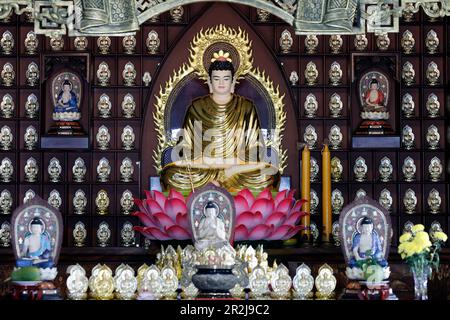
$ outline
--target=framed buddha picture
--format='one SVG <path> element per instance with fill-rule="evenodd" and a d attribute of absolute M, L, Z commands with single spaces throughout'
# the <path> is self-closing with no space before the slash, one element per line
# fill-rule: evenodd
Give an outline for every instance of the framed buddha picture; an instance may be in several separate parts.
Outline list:
<path fill-rule="evenodd" d="M 42 120 L 42 133 L 41 148 L 53 147 L 83 149 L 87 148 L 89 144 L 89 140 L 87 134 L 89 126 L 88 97 L 85 93 L 88 92 L 88 63 L 89 57 L 83 53 L 77 53 L 64 56 L 47 55 L 43 57 L 46 67 L 43 86 L 45 87 L 45 111 Z"/>

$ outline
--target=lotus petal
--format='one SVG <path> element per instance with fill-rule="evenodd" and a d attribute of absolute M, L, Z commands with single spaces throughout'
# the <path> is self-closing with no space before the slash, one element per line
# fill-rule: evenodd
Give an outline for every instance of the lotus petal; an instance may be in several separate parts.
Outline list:
<path fill-rule="evenodd" d="M 178 213 L 176 219 L 176 224 L 187 230 L 190 230 L 189 217 L 187 213 L 184 214 L 180 213 Z"/>
<path fill-rule="evenodd" d="M 254 196 L 253 195 L 248 189 L 245 189 L 238 192 L 239 193 L 235 196 L 241 196 L 245 198 L 249 207 L 251 207 L 253 204 L 255 200 Z"/>
<path fill-rule="evenodd" d="M 264 219 L 267 219 L 272 213 L 274 209 L 274 204 L 273 200 L 265 199 L 257 199 L 252 206 L 250 211 L 255 212 L 259 211 L 262 214 Z"/>
<path fill-rule="evenodd" d="M 298 211 L 293 213 L 285 220 L 284 224 L 292 226 L 298 225 L 297 224 L 301 217 L 302 217 L 306 214 L 304 213 L 306 212 Z"/>
<path fill-rule="evenodd" d="M 242 213 L 237 217 L 236 222 L 237 225 L 244 225 L 247 229 L 251 230 L 252 229 L 256 226 L 263 223 L 264 221 L 262 214 L 259 212 L 254 213 L 247 211 Z"/>
<path fill-rule="evenodd" d="M 153 216 L 158 222 L 161 226 L 162 229 L 170 227 L 173 225 L 175 225 L 175 219 L 173 220 L 167 215 L 165 213 L 159 212 L 161 213 L 155 213 Z"/>
<path fill-rule="evenodd" d="M 286 198 L 294 198 L 294 197 L 296 190 L 297 189 L 294 189 L 290 190 L 286 196 Z"/>
<path fill-rule="evenodd" d="M 259 199 L 266 199 L 273 200 L 272 193 L 270 189 L 267 188 L 265 189 L 260 193 L 258 195 L 256 198 L 256 200 Z"/>
<path fill-rule="evenodd" d="M 304 229 L 304 226 L 300 226 L 302 225 L 294 227 L 280 240 L 287 240 L 295 236 L 299 231 Z"/>
<path fill-rule="evenodd" d="M 285 222 L 287 215 L 287 214 L 278 211 L 271 214 L 267 220 L 265 222 L 266 225 L 274 225 L 275 228 L 277 228 Z"/>
<path fill-rule="evenodd" d="M 135 205 L 138 206 L 139 210 L 142 211 L 147 211 L 147 208 L 144 206 L 143 201 L 137 198 L 133 198 L 134 202 Z"/>
<path fill-rule="evenodd" d="M 167 234 L 173 239 L 178 240 L 184 240 L 192 238 L 188 231 L 181 227 L 176 225 L 170 227 L 165 229 Z"/>
<path fill-rule="evenodd" d="M 146 199 L 153 199 L 153 196 L 152 191 L 146 190 L 144 190 L 146 197 Z"/>
<path fill-rule="evenodd" d="M 134 230 L 139 232 L 145 236 L 145 237 L 150 239 L 151 240 L 157 240 L 151 232 L 149 232 L 148 228 L 140 226 L 134 226 L 133 229 Z"/>
<path fill-rule="evenodd" d="M 286 193 L 287 195 L 288 190 L 285 190 L 278 192 L 274 200 L 276 208 L 280 202 L 286 198 Z"/>
<path fill-rule="evenodd" d="M 251 230 L 249 235 L 248 238 L 250 240 L 259 240 L 267 238 L 269 234 L 273 231 L 273 228 L 274 227 L 263 224 L 261 224 L 257 226 L 252 230 Z"/>
<path fill-rule="evenodd" d="M 281 240 L 293 227 L 286 225 L 282 225 L 274 230 L 267 238 L 267 240 Z"/>
<path fill-rule="evenodd" d="M 168 197 L 170 199 L 178 199 L 184 202 L 185 204 L 185 199 L 183 195 L 181 193 L 174 189 L 170 189 Z"/>
<path fill-rule="evenodd" d="M 146 233 L 148 233 L 147 232 L 151 234 L 158 240 L 162 241 L 171 240 L 171 237 L 165 232 L 159 229 L 155 228 L 147 227 L 149 228 L 144 228 Z"/>
<path fill-rule="evenodd" d="M 237 216 L 243 212 L 248 211 L 250 207 L 245 197 L 240 195 L 236 195 L 234 199 L 236 210 L 236 214 Z"/>
<path fill-rule="evenodd" d="M 300 211 L 303 205 L 306 201 L 305 199 L 300 199 L 302 200 L 297 200 L 293 207 L 292 206 L 291 213 L 293 212 Z"/>
<path fill-rule="evenodd" d="M 287 198 L 283 200 L 276 206 L 276 211 L 283 212 L 287 214 L 290 213 L 291 209 L 295 203 L 295 200 L 291 198 Z"/>
<path fill-rule="evenodd" d="M 140 219 L 141 223 L 147 227 L 153 227 L 157 228 L 159 227 L 158 223 L 160 223 L 154 219 L 151 215 L 143 212 L 138 211 L 131 214 L 134 216 L 136 216 Z"/>
<path fill-rule="evenodd" d="M 179 199 L 175 198 L 173 199 L 168 199 L 165 204 L 164 211 L 173 221 L 175 221 L 178 213 L 182 213 L 183 214 L 187 213 L 187 208 L 185 202 Z"/>
<path fill-rule="evenodd" d="M 158 191 L 154 190 L 153 193 L 153 198 L 158 204 L 161 208 L 164 208 L 167 199 L 164 194 Z"/>
<path fill-rule="evenodd" d="M 164 207 L 160 207 L 160 206 L 157 201 L 156 201 L 153 199 L 148 199 L 144 201 L 144 203 L 148 211 L 148 212 L 153 214 L 159 212 L 164 212 Z"/>
<path fill-rule="evenodd" d="M 149 227 L 144 227 L 141 232 L 147 237 L 151 239 L 154 239 L 162 241 L 170 240 L 170 237 L 165 232 L 160 230 L 161 229 Z"/>
<path fill-rule="evenodd" d="M 243 225 L 238 225 L 235 229 L 234 240 L 237 241 L 243 241 L 248 239 L 249 234 L 247 228 Z"/>

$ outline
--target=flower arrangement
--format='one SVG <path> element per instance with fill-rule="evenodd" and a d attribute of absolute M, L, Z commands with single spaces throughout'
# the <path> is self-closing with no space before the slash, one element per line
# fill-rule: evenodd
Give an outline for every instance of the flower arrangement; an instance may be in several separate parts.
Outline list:
<path fill-rule="evenodd" d="M 427 279 L 431 277 L 432 269 L 438 270 L 440 261 L 439 258 L 439 252 L 443 243 L 447 241 L 447 235 L 440 231 L 434 232 L 432 236 L 433 240 L 432 242 L 428 233 L 424 230 L 424 226 L 421 224 L 417 224 L 412 227 L 410 231 L 405 233 L 400 237 L 398 251 L 402 259 L 406 260 L 413 273 L 415 285 L 415 291 L 416 299 L 427 299 Z"/>

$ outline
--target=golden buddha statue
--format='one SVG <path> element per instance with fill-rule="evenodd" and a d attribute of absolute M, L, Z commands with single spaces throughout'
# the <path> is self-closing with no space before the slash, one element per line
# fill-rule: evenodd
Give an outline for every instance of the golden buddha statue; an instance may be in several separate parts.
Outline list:
<path fill-rule="evenodd" d="M 225 188 L 232 192 L 247 188 L 254 190 L 278 186 L 280 175 L 277 163 L 270 163 L 265 156 L 267 151 L 262 134 L 261 127 L 256 108 L 252 101 L 234 93 L 234 87 L 236 82 L 234 66 L 228 54 L 221 51 L 215 53 L 208 70 L 208 83 L 210 94 L 193 100 L 187 111 L 177 146 L 173 150 L 172 157 L 173 161 L 162 168 L 161 177 L 165 188 L 172 188 L 182 191 L 189 191 L 212 182 Z"/>

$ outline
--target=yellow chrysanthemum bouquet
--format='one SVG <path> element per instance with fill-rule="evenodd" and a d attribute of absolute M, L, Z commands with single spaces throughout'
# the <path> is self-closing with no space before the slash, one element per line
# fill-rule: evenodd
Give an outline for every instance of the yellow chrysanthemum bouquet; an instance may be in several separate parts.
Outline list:
<path fill-rule="evenodd" d="M 447 236 L 444 232 L 437 231 L 433 233 L 432 242 L 428 233 L 424 231 L 424 227 L 421 223 L 413 226 L 409 232 L 405 232 L 399 239 L 398 253 L 401 255 L 402 259 L 406 260 L 412 271 L 414 276 L 416 299 L 427 299 L 426 288 L 428 278 L 431 277 L 432 269 L 438 270 L 439 266 L 439 252 L 443 243 L 447 241 Z"/>

